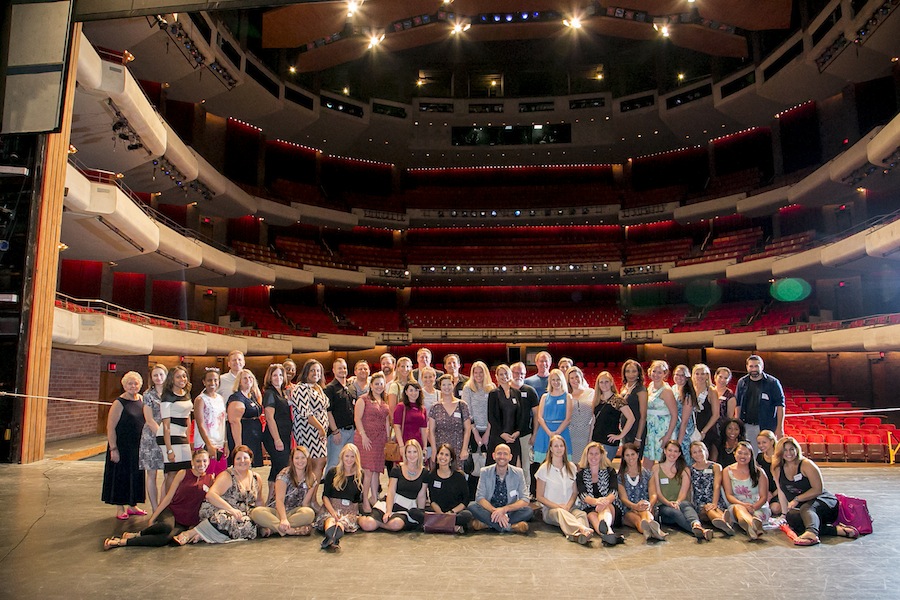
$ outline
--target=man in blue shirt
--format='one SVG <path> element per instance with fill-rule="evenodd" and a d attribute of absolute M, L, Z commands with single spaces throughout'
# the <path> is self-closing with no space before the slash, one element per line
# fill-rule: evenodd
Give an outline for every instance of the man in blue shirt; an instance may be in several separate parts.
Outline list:
<path fill-rule="evenodd" d="M 777 438 L 783 437 L 783 429 L 785 400 L 782 385 L 778 379 L 764 372 L 764 361 L 759 355 L 750 355 L 746 362 L 747 374 L 738 381 L 736 391 L 736 401 L 739 417 L 745 423 L 746 437 L 757 453 L 757 436 L 761 430 L 772 430 Z"/>
<path fill-rule="evenodd" d="M 493 453 L 495 464 L 481 468 L 475 500 L 470 503 L 468 508 L 475 518 L 470 525 L 471 529 L 477 531 L 490 527 L 496 531 L 527 534 L 529 528 L 527 522 L 534 515 L 527 498 L 524 472 L 520 469 L 509 464 L 512 454 L 507 444 L 498 444 Z"/>
<path fill-rule="evenodd" d="M 535 358 L 535 364 L 537 368 L 537 373 L 525 379 L 524 383 L 531 386 L 537 391 L 539 399 L 546 393 L 551 365 L 552 365 L 552 358 L 549 352 L 545 351 L 540 351 Z"/>

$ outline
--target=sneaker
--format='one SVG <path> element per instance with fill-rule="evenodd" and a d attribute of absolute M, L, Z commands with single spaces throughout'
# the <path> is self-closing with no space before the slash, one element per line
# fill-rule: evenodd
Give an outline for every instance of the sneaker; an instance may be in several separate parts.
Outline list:
<path fill-rule="evenodd" d="M 510 526 L 509 530 L 513 532 L 523 534 L 527 534 L 529 530 L 529 525 L 525 522 L 519 522 Z"/>

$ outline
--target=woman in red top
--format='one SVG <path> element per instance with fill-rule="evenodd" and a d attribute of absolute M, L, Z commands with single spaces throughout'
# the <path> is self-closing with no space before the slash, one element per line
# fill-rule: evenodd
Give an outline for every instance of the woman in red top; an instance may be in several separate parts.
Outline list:
<path fill-rule="evenodd" d="M 148 527 L 137 533 L 125 533 L 120 537 L 109 537 L 104 542 L 104 550 L 126 546 L 143 546 L 162 547 L 173 541 L 181 545 L 198 540 L 193 528 L 199 523 L 199 509 L 214 479 L 213 475 L 205 473 L 209 463 L 209 455 L 206 449 L 198 448 L 193 451 L 190 469 L 178 471 L 175 475 L 172 485 L 150 518 Z M 167 507 L 174 518 L 174 526 L 166 521 L 156 522 Z"/>

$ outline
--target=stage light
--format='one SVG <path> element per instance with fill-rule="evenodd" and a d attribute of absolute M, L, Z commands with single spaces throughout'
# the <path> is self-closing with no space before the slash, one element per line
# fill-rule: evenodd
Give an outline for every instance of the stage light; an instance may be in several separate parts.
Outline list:
<path fill-rule="evenodd" d="M 385 36 L 383 33 L 379 35 L 372 35 L 369 39 L 369 43 L 368 48 L 372 48 L 376 46 L 384 40 Z"/>
<path fill-rule="evenodd" d="M 567 27 L 574 29 L 580 29 L 582 26 L 582 24 L 579 17 L 574 17 L 571 19 L 564 19 L 563 24 Z"/>
<path fill-rule="evenodd" d="M 297 70 L 295 66 L 290 66 L 289 69 L 288 68 L 290 74 L 296 74 Z"/>

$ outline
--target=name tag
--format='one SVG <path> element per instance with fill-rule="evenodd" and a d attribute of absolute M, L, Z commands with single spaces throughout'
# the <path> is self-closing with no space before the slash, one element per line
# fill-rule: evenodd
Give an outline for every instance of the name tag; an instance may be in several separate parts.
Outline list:
<path fill-rule="evenodd" d="M 348 506 L 351 504 L 349 499 L 342 499 L 342 501 L 341 501 L 343 506 Z"/>
<path fill-rule="evenodd" d="M 562 398 L 564 399 L 561 399 L 557 400 L 557 404 L 560 405 L 564 405 L 566 401 L 566 399 Z"/>
<path fill-rule="evenodd" d="M 511 400 L 513 405 L 517 405 L 517 400 L 516 398 L 512 398 L 512 400 Z"/>
<path fill-rule="evenodd" d="M 660 478 L 660 484 L 668 484 L 669 482 L 669 478 Z"/>
<path fill-rule="evenodd" d="M 432 485 L 433 485 L 434 488 L 439 489 L 442 487 L 442 482 L 440 481 L 434 481 Z"/>
<path fill-rule="evenodd" d="M 514 498 L 518 496 L 518 494 L 517 490 L 511 490 L 508 495 L 509 495 L 510 498 Z"/>
<path fill-rule="evenodd" d="M 768 394 L 764 393 L 761 394 L 761 399 L 764 400 L 769 400 L 769 398 Z"/>
<path fill-rule="evenodd" d="M 798 472 L 792 479 L 794 480 L 792 481 L 801 481 L 803 477 L 802 473 Z"/>
<path fill-rule="evenodd" d="M 713 469 L 711 468 L 706 468 L 708 469 L 704 469 L 703 472 L 705 474 L 711 474 L 713 473 Z"/>
<path fill-rule="evenodd" d="M 453 417 L 457 418 L 461 418 L 461 413 L 458 411 L 457 411 L 453 413 Z"/>

